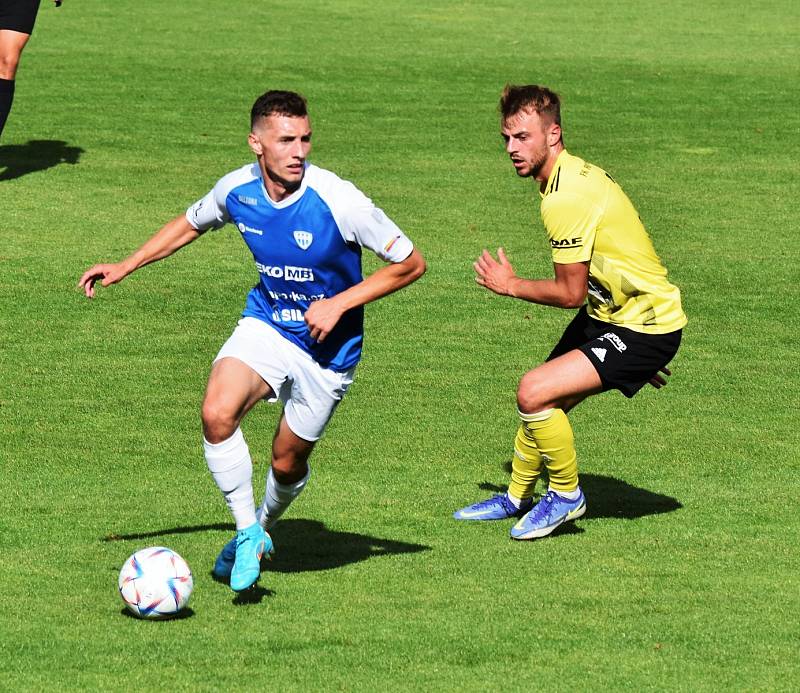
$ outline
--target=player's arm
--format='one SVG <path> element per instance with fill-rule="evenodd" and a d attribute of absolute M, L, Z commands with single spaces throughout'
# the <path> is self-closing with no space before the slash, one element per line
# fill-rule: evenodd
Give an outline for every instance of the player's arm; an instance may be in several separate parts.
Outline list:
<path fill-rule="evenodd" d="M 168 256 L 195 240 L 202 233 L 186 220 L 186 216 L 182 214 L 166 224 L 137 250 L 126 258 L 116 263 L 95 264 L 81 276 L 77 286 L 83 289 L 87 297 L 94 298 L 94 284 L 100 280 L 100 285 L 104 287 L 117 283 L 139 268 Z"/>
<path fill-rule="evenodd" d="M 423 275 L 426 269 L 426 263 L 421 253 L 415 247 L 406 259 L 383 266 L 357 284 L 330 298 L 314 301 L 305 313 L 305 320 L 309 328 L 311 337 L 320 342 L 331 332 L 345 312 L 381 298 L 410 284 Z"/>
<path fill-rule="evenodd" d="M 579 308 L 585 301 L 588 291 L 589 262 L 562 263 L 554 263 L 554 279 L 526 279 L 517 276 L 503 249 L 499 247 L 496 260 L 486 249 L 474 264 L 477 283 L 495 293 L 512 297 L 539 304 L 564 308 Z"/>

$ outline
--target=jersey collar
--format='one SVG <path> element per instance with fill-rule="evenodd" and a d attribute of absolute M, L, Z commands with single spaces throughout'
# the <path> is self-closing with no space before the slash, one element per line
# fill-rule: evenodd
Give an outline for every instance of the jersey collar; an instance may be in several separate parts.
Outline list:
<path fill-rule="evenodd" d="M 304 165 L 304 174 L 300 186 L 296 191 L 279 202 L 273 201 L 266 189 L 263 178 L 260 176 L 261 187 L 263 196 L 269 205 L 276 209 L 280 209 L 288 207 L 292 205 L 302 197 L 307 187 L 308 175 L 308 171 L 311 165 L 307 160 Z"/>
<path fill-rule="evenodd" d="M 553 165 L 550 175 L 544 185 L 539 187 L 539 194 L 541 198 L 544 198 L 548 193 L 553 191 L 554 185 L 560 172 L 561 165 L 568 155 L 566 148 L 563 148 L 559 153 Z"/>

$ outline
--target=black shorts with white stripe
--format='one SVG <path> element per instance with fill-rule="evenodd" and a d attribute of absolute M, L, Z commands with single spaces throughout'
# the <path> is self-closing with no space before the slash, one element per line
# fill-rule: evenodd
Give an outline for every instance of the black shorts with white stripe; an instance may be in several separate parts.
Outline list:
<path fill-rule="evenodd" d="M 662 368 L 670 362 L 678 350 L 681 340 L 682 330 L 656 335 L 643 333 L 590 318 L 584 305 L 567 327 L 558 343 L 548 357 L 548 361 L 575 349 L 579 350 L 587 356 L 599 374 L 605 390 L 618 389 L 627 397 L 632 397 Z"/>

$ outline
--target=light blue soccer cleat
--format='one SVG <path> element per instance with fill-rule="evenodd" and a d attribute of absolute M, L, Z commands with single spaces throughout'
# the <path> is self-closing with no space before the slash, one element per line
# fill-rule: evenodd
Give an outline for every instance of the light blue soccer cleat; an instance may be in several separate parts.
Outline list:
<path fill-rule="evenodd" d="M 220 579 L 229 580 L 232 572 L 235 561 L 236 553 L 237 534 L 225 544 L 223 548 L 217 557 L 212 571 L 214 576 Z M 274 547 L 269 533 L 265 533 L 266 539 L 264 554 L 270 561 L 274 553 Z"/>
<path fill-rule="evenodd" d="M 257 522 L 252 525 L 238 532 L 233 540 L 229 542 L 225 546 L 215 562 L 214 573 L 217 577 L 230 577 L 230 584 L 232 589 L 237 592 L 245 590 L 252 586 L 257 581 L 260 574 L 260 562 L 262 555 L 270 553 L 272 549 L 272 540 Z M 233 563 L 230 562 L 231 546 L 233 543 Z"/>
<path fill-rule="evenodd" d="M 516 523 L 510 530 L 511 537 L 520 540 L 532 539 L 547 536 L 562 523 L 576 519 L 584 515 L 586 508 L 585 494 L 579 489 L 580 493 L 579 497 L 574 501 L 563 497 L 550 490 L 544 495 L 536 506 Z"/>
<path fill-rule="evenodd" d="M 239 592 L 247 589 L 256 583 L 260 574 L 260 560 L 266 549 L 267 536 L 260 524 L 257 522 L 252 525 L 237 532 L 234 564 L 231 572 L 230 585 L 233 590 Z"/>
<path fill-rule="evenodd" d="M 456 511 L 453 516 L 457 520 L 483 521 L 488 520 L 501 520 L 520 516 L 528 511 L 532 504 L 532 499 L 524 499 L 519 509 L 508 499 L 507 494 L 500 494 Z"/>

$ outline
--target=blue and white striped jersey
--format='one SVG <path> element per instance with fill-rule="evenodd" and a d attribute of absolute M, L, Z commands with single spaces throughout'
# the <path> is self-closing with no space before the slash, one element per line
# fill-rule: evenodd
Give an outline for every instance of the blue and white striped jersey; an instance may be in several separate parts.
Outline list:
<path fill-rule="evenodd" d="M 227 222 L 234 224 L 253 255 L 261 281 L 249 292 L 243 314 L 265 321 L 324 367 L 341 372 L 350 368 L 360 359 L 363 339 L 363 307 L 348 311 L 322 344 L 312 340 L 303 315 L 312 301 L 336 295 L 361 281 L 361 248 L 366 247 L 387 262 L 401 262 L 412 253 L 413 244 L 391 220 L 352 184 L 328 171 L 307 163 L 301 187 L 281 202 L 273 202 L 266 191 L 258 165 L 253 162 L 222 177 L 211 191 L 187 210 L 186 219 L 198 231 L 221 228 Z"/>

